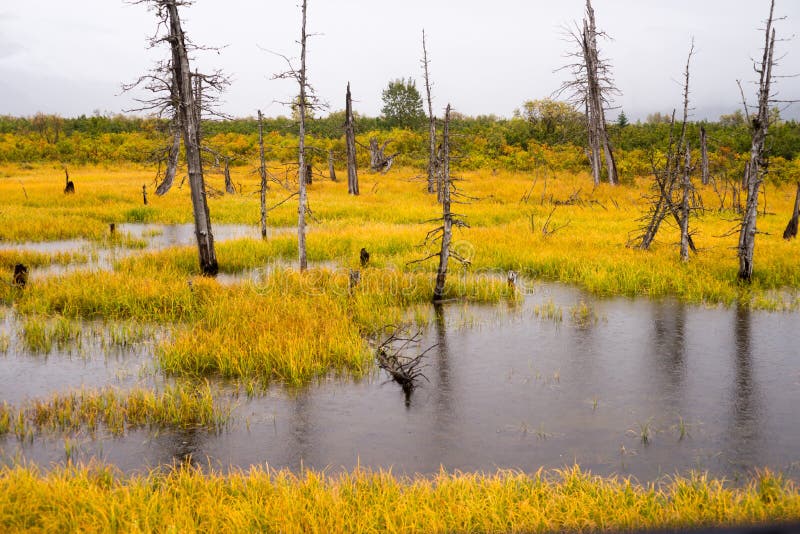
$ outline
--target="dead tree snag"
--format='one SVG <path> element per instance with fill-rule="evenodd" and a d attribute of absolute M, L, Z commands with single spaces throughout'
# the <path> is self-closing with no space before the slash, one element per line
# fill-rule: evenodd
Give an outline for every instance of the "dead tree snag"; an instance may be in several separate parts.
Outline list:
<path fill-rule="evenodd" d="M 798 228 L 798 219 L 800 216 L 800 182 L 798 182 L 794 205 L 793 209 L 793 213 L 787 226 L 783 234 L 783 239 L 789 240 L 797 236 Z"/>
<path fill-rule="evenodd" d="M 348 81 L 346 95 L 345 120 L 344 129 L 345 133 L 348 179 L 348 194 L 359 195 L 359 188 L 356 161 L 356 152 L 355 133 L 350 86 Z"/>
<path fill-rule="evenodd" d="M 773 27 L 774 0 L 772 0 L 765 30 L 765 42 L 761 64 L 755 68 L 759 75 L 757 114 L 750 119 L 751 137 L 750 158 L 745 168 L 744 185 L 747 194 L 744 212 L 741 223 L 738 250 L 739 265 L 738 278 L 748 282 L 752 279 L 755 237 L 757 232 L 758 196 L 767 168 L 766 141 L 770 119 L 769 110 L 775 40 L 775 31 Z"/>
<path fill-rule="evenodd" d="M 435 192 L 437 168 L 436 139 L 436 120 L 433 111 L 432 105 L 431 86 L 429 74 L 429 62 L 427 52 L 425 31 L 423 30 L 422 42 L 423 48 L 423 56 L 422 63 L 424 75 L 429 124 L 429 144 L 427 172 L 427 192 L 431 193 Z"/>

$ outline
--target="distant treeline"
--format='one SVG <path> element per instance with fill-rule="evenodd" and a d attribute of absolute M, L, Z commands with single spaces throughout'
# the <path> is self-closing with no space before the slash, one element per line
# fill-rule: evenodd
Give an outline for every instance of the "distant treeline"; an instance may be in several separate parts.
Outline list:
<path fill-rule="evenodd" d="M 169 125 L 164 119 L 97 115 L 72 118 L 38 114 L 32 117 L 0 116 L 0 162 L 58 161 L 65 163 L 96 163 L 120 161 L 143 163 L 154 161 L 167 145 Z M 454 165 L 463 169 L 496 168 L 525 171 L 544 169 L 579 171 L 588 168 L 584 151 L 585 131 L 578 117 L 543 117 L 522 112 L 512 118 L 455 116 L 450 127 L 459 152 Z M 623 178 L 650 174 L 651 160 L 666 148 L 670 137 L 670 125 L 663 116 L 657 114 L 646 123 L 614 123 L 609 126 Z M 691 122 L 687 129 L 692 148 L 699 148 L 699 132 L 702 125 L 706 130 L 713 163 L 733 173 L 743 164 L 751 145 L 748 126 L 741 114 L 735 113 L 715 122 Z M 389 129 L 384 119 L 358 116 L 356 120 L 358 133 L 357 140 L 361 146 L 360 164 L 367 165 L 369 138 L 376 137 L 380 142 L 391 140 L 388 151 L 400 153 L 397 164 L 425 167 L 427 130 L 424 126 L 413 129 Z M 257 156 L 257 121 L 254 117 L 204 122 L 202 128 L 205 142 L 237 164 L 251 163 Z M 793 179 L 800 155 L 800 123 L 793 121 L 777 121 L 770 129 L 769 147 L 773 162 L 772 173 L 775 180 Z M 323 118 L 309 120 L 310 145 L 317 150 L 311 156 L 322 164 L 331 148 L 339 158 L 344 154 L 342 126 L 344 119 L 343 112 L 334 112 Z M 267 157 L 274 161 L 292 162 L 296 157 L 296 122 L 289 117 L 265 118 Z"/>

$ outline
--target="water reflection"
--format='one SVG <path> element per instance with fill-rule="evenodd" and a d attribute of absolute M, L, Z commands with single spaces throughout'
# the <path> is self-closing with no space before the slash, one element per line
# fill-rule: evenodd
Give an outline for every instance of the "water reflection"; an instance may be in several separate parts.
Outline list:
<path fill-rule="evenodd" d="M 753 370 L 752 325 L 751 310 L 744 306 L 736 306 L 733 329 L 735 343 L 734 366 L 734 379 L 731 390 L 730 406 L 732 411 L 728 431 L 734 446 L 731 461 L 740 466 L 752 465 L 757 456 L 761 434 L 759 427 L 759 421 L 761 417 L 758 399 L 758 389 Z"/>
<path fill-rule="evenodd" d="M 660 398 L 671 400 L 670 406 L 679 411 L 679 405 L 683 397 L 683 389 L 686 370 L 686 324 L 687 310 L 684 304 L 673 302 L 662 302 L 654 304 L 653 308 L 652 347 L 651 352 L 655 360 L 653 366 L 656 373 L 656 380 Z"/>
<path fill-rule="evenodd" d="M 323 380 L 299 391 L 275 387 L 262 397 L 242 400 L 233 413 L 234 422 L 221 433 L 159 430 L 155 439 L 140 431 L 99 446 L 105 458 L 128 470 L 178 461 L 242 467 L 267 463 L 273 467 L 351 469 L 356 466 L 389 467 L 401 474 L 436 472 L 442 464 L 448 469 L 474 470 L 559 468 L 576 462 L 600 474 L 623 473 L 645 480 L 697 468 L 731 478 L 759 466 L 785 470 L 799 460 L 796 444 L 800 441 L 800 422 L 795 413 L 800 401 L 799 314 L 769 314 L 741 308 L 712 309 L 636 299 L 591 300 L 574 289 L 554 285 L 530 297 L 516 310 L 451 303 L 430 310 L 432 319 L 418 350 L 438 344 L 426 357 L 425 376 L 406 406 L 399 386 L 378 374 L 361 381 Z M 532 309 L 551 299 L 566 308 L 584 298 L 602 319 L 588 328 L 577 328 L 568 320 L 560 323 L 537 316 Z M 43 465 L 63 460 L 64 442 L 44 439 L 20 447 L 25 458 Z M 4 387 L 22 389 L 16 380 L 0 384 L 0 401 L 8 395 Z M 650 425 L 650 441 L 645 447 L 638 432 L 642 425 Z M 688 435 L 681 438 L 676 426 L 680 418 L 690 426 Z M 12 435 L 4 445 L 17 443 Z M 5 447 L 8 455 L 18 449 Z"/>

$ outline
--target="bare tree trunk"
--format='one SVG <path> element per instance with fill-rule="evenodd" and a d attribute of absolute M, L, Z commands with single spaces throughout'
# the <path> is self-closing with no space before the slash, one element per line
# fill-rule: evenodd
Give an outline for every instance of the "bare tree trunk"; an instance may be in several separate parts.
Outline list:
<path fill-rule="evenodd" d="M 681 214 L 680 227 L 681 231 L 680 254 L 681 261 L 685 262 L 689 262 L 689 233 L 688 229 L 689 213 L 689 202 L 691 186 L 690 181 L 691 159 L 688 141 L 685 146 L 685 162 L 683 171 L 682 191 Z"/>
<path fill-rule="evenodd" d="M 329 175 L 330 179 L 336 183 L 337 180 L 334 163 L 335 165 L 334 153 L 333 149 L 329 149 L 328 155 L 328 159 Z"/>
<path fill-rule="evenodd" d="M 798 228 L 798 220 L 800 217 L 800 182 L 798 182 L 792 217 L 791 218 L 783 234 L 783 238 L 787 240 L 791 239 L 797 236 Z"/>
<path fill-rule="evenodd" d="M 348 184 L 348 194 L 359 195 L 359 188 L 356 161 L 356 151 L 354 125 L 350 87 L 348 81 L 346 96 L 346 102 L 345 134 L 347 158 Z"/>
<path fill-rule="evenodd" d="M 451 199 L 450 198 L 450 160 L 449 135 L 450 105 L 448 104 L 445 113 L 443 136 L 442 191 L 443 228 L 441 242 L 440 258 L 434 291 L 434 301 L 439 301 L 443 299 L 444 295 L 452 235 L 452 216 L 450 210 Z"/>
<path fill-rule="evenodd" d="M 370 170 L 374 172 L 380 170 L 384 174 L 390 169 L 394 160 L 398 153 L 386 157 L 385 150 L 391 140 L 387 140 L 380 146 L 379 146 L 376 138 L 370 138 L 369 142 L 370 160 Z"/>
<path fill-rule="evenodd" d="M 173 78 L 176 82 L 180 99 L 180 112 L 187 163 L 200 265 L 202 273 L 206 275 L 217 275 L 218 265 L 216 257 L 203 176 L 202 160 L 200 152 L 199 115 L 192 88 L 191 73 L 182 30 L 176 0 L 165 0 L 165 6 L 169 14 L 170 40 L 172 55 Z"/>
<path fill-rule="evenodd" d="M 589 140 L 594 183 L 598 184 L 600 180 L 601 167 L 600 154 L 601 144 L 605 159 L 609 183 L 618 184 L 617 171 L 609 136 L 607 132 L 604 111 L 603 87 L 601 85 L 601 70 L 599 55 L 597 47 L 597 32 L 594 13 L 590 0 L 586 0 L 586 9 L 588 20 L 584 19 L 583 42 L 583 53 L 586 66 L 586 82 L 587 120 L 589 124 Z"/>
<path fill-rule="evenodd" d="M 431 87 L 429 75 L 429 62 L 427 55 L 425 32 L 423 28 L 423 36 L 422 40 L 423 48 L 423 58 L 422 62 L 423 66 L 429 118 L 429 146 L 428 165 L 427 169 L 428 173 L 427 191 L 432 194 L 435 190 L 436 178 L 436 169 L 437 165 L 436 160 L 436 133 L 435 116 L 433 115 L 432 104 Z"/>
<path fill-rule="evenodd" d="M 757 71 L 760 75 L 759 87 L 758 114 L 751 119 L 752 137 L 750 159 L 746 168 L 746 182 L 747 196 L 745 210 L 741 225 L 738 250 L 739 264 L 738 278 L 750 282 L 752 277 L 754 254 L 754 244 L 757 231 L 756 221 L 758 212 L 758 197 L 760 188 L 763 181 L 762 170 L 765 166 L 765 145 L 769 122 L 769 113 L 770 93 L 775 37 L 775 31 L 772 26 L 774 6 L 774 0 L 772 0 L 765 33 L 765 43 L 761 66 Z"/>
<path fill-rule="evenodd" d="M 681 175 L 681 162 L 683 151 L 689 151 L 686 135 L 689 107 L 689 95 L 690 63 L 694 48 L 693 40 L 685 67 L 685 81 L 683 94 L 684 102 L 681 129 L 677 144 L 674 141 L 674 134 L 675 112 L 673 111 L 670 127 L 670 138 L 667 150 L 664 170 L 660 172 L 654 167 L 654 175 L 657 187 L 657 199 L 651 213 L 651 217 L 642 237 L 642 241 L 638 248 L 647 250 L 652 243 L 663 219 L 671 213 L 679 228 L 683 228 L 684 220 L 682 213 L 682 204 L 678 207 L 673 199 L 674 190 Z M 693 252 L 697 252 L 691 235 L 687 232 L 685 238 L 687 246 Z M 689 155 L 684 153 L 688 165 L 690 164 Z M 684 237 L 682 232 L 682 242 Z"/>
<path fill-rule="evenodd" d="M 613 154 L 613 150 L 611 146 L 609 137 L 604 124 L 603 129 L 604 142 L 603 142 L 605 158 L 608 173 L 609 183 L 613 185 L 618 184 L 618 178 L 615 158 Z M 604 113 L 602 113 L 603 119 L 602 117 L 603 123 L 605 122 Z"/>
<path fill-rule="evenodd" d="M 586 115 L 588 134 L 588 145 L 589 143 L 588 153 L 592 170 L 593 185 L 599 185 L 601 178 L 601 164 L 599 148 L 597 140 L 598 136 L 594 119 L 587 100 Z"/>
<path fill-rule="evenodd" d="M 307 269 L 306 234 L 306 225 L 305 218 L 307 206 L 307 192 L 306 188 L 307 174 L 307 169 L 305 149 L 306 109 L 306 26 L 307 0 L 302 0 L 302 9 L 301 50 L 301 61 L 299 75 L 300 96 L 299 101 L 300 122 L 299 129 L 299 192 L 298 215 L 298 238 L 299 266 L 301 273 Z"/>
<path fill-rule="evenodd" d="M 260 175 L 260 199 L 261 217 L 260 221 L 261 225 L 261 232 L 262 238 L 266 238 L 267 234 L 267 211 L 266 206 L 267 178 L 264 146 L 263 137 L 263 117 L 262 112 L 258 109 L 258 130 L 259 134 L 258 138 L 259 146 L 260 165 L 259 169 Z"/>
<path fill-rule="evenodd" d="M 437 150 L 435 160 L 436 185 L 437 197 L 437 202 L 441 204 L 443 201 L 443 179 L 442 172 L 443 164 L 442 149 L 442 145 L 440 144 Z"/>
<path fill-rule="evenodd" d="M 230 173 L 230 159 L 226 156 L 224 163 L 224 176 L 226 192 L 229 194 L 235 194 L 236 192 L 234 185 L 233 185 Z"/>
<path fill-rule="evenodd" d="M 164 179 L 158 186 L 156 190 L 156 195 L 162 196 L 169 191 L 173 184 L 177 169 L 180 151 L 181 132 L 179 124 L 177 125 L 173 137 L 173 143 L 169 151 L 166 169 Z"/>
<path fill-rule="evenodd" d="M 704 185 L 708 185 L 710 180 L 708 152 L 707 147 L 707 138 L 705 126 L 701 126 L 700 131 L 701 159 L 701 183 Z"/>
<path fill-rule="evenodd" d="M 198 145 L 202 147 L 202 78 L 199 74 L 199 72 L 196 68 L 194 78 L 195 104 L 197 127 Z"/>

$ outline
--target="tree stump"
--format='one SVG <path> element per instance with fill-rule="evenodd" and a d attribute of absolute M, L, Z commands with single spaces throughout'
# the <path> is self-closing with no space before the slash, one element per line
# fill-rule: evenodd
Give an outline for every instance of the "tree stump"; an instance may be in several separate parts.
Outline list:
<path fill-rule="evenodd" d="M 23 264 L 19 263 L 15 265 L 13 279 L 13 285 L 19 288 L 23 288 L 27 285 L 28 277 L 28 268 Z"/>

